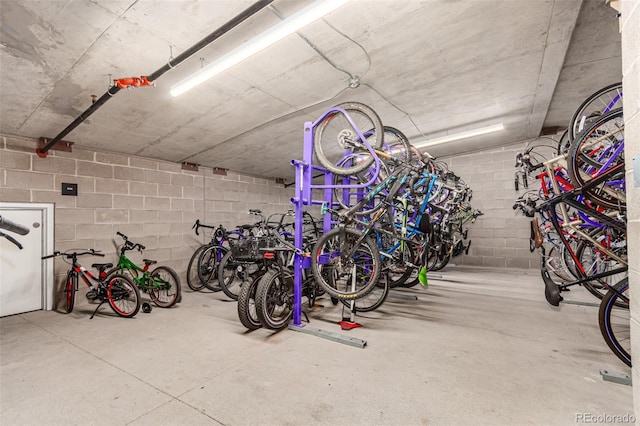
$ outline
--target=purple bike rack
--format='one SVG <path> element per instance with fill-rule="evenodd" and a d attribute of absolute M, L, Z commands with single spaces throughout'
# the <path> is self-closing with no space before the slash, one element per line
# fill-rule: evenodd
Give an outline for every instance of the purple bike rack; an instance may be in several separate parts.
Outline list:
<path fill-rule="evenodd" d="M 302 255 L 303 249 L 303 215 L 305 206 L 326 204 L 333 207 L 333 190 L 353 188 L 358 189 L 364 189 L 375 181 L 379 173 L 381 164 L 379 159 L 361 132 L 349 117 L 345 110 L 339 107 L 333 107 L 325 112 L 317 121 L 304 123 L 304 137 L 303 160 L 292 160 L 291 164 L 295 167 L 295 196 L 290 200 L 294 204 L 295 220 L 294 243 L 297 250 L 294 261 L 294 303 L 293 324 L 288 328 L 301 331 L 304 326 L 301 321 L 302 313 L 302 270 L 311 267 L 311 259 Z M 324 168 L 314 165 L 314 136 L 315 128 L 330 114 L 337 112 L 344 114 L 375 160 L 375 172 L 369 182 L 361 184 L 334 184 L 333 174 Z M 359 347 L 366 345 L 366 341 L 337 335 L 319 330 L 315 330 L 322 332 L 310 334 L 318 334 L 322 337 Z M 323 232 L 328 232 L 333 226 L 330 213 L 323 216 Z M 317 171 L 324 175 L 324 184 L 313 184 L 313 176 Z M 313 190 L 322 190 L 323 198 L 318 200 L 313 199 Z"/>

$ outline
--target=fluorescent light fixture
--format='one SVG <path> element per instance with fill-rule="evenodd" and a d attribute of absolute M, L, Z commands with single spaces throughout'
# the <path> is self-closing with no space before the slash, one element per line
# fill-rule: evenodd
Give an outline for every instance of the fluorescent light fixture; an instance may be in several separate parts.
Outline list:
<path fill-rule="evenodd" d="M 203 68 L 177 83 L 170 88 L 171 95 L 176 97 L 257 53 L 338 8 L 351 0 L 318 0 L 252 39 Z"/>
<path fill-rule="evenodd" d="M 496 132 L 504 130 L 504 126 L 501 122 L 500 124 L 493 125 L 476 129 L 453 134 L 424 141 L 413 144 L 416 148 L 425 148 L 444 143 L 473 137 Z"/>

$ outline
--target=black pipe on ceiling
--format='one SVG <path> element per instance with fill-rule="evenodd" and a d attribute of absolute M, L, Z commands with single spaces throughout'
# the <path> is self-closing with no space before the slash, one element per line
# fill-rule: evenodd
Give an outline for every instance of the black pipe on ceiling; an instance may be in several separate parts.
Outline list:
<path fill-rule="evenodd" d="M 236 16 L 179 55 L 157 70 L 147 76 L 145 80 L 152 83 L 164 74 L 177 66 L 192 55 L 220 37 L 273 2 L 275 0 L 259 0 Z M 114 84 L 98 99 L 69 125 L 61 132 L 41 148 L 35 149 L 38 156 L 42 158 L 46 157 L 49 150 L 64 137 L 73 130 L 118 92 L 122 88 L 118 85 Z"/>

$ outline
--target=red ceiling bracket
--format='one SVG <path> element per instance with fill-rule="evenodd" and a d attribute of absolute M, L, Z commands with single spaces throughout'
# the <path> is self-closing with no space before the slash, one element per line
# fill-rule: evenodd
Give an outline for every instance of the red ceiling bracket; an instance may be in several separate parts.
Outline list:
<path fill-rule="evenodd" d="M 72 145 L 75 143 L 73 142 L 61 140 L 55 145 L 50 148 L 50 149 L 67 152 L 72 152 Z M 36 150 L 37 155 L 41 158 L 47 157 L 48 151 L 43 152 L 41 149 L 49 143 L 51 139 L 44 137 L 40 137 L 38 141 L 39 146 Z"/>
<path fill-rule="evenodd" d="M 215 167 L 212 170 L 213 174 L 226 176 L 227 174 L 227 169 Z"/>
<path fill-rule="evenodd" d="M 182 170 L 196 171 L 200 170 L 198 168 L 198 164 L 194 163 L 184 162 L 182 162 Z"/>

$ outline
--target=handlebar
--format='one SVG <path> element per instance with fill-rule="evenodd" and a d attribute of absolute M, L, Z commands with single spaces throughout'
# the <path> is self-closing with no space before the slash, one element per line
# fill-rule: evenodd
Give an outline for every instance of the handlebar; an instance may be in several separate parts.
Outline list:
<path fill-rule="evenodd" d="M 0 229 L 4 229 L 11 232 L 16 233 L 20 235 L 26 235 L 30 232 L 29 228 L 11 221 L 0 215 Z"/>
<path fill-rule="evenodd" d="M 102 257 L 106 255 L 102 253 L 93 249 L 87 249 L 87 251 L 81 252 L 71 252 L 71 253 L 56 251 L 53 254 L 41 257 L 43 260 L 59 256 L 64 256 L 69 259 L 77 258 L 77 257 L 85 255 L 90 255 Z"/>
<path fill-rule="evenodd" d="M 133 243 L 129 240 L 127 236 L 119 232 L 116 232 L 117 235 L 123 238 L 125 242 L 121 249 L 121 253 L 125 252 L 125 251 L 138 249 L 141 252 L 147 248 L 143 245 L 138 243 Z"/>

